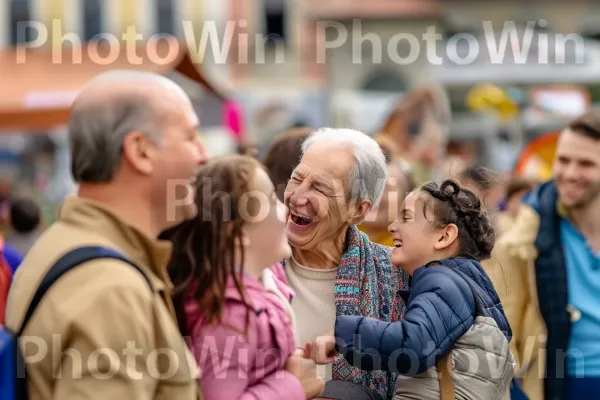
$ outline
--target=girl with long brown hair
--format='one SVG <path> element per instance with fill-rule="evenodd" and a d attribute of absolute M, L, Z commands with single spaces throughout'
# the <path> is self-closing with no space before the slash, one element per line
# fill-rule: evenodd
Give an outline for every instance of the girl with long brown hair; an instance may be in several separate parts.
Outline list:
<path fill-rule="evenodd" d="M 261 164 L 250 156 L 231 155 L 214 160 L 198 172 L 196 202 L 198 213 L 195 219 L 187 221 L 162 235 L 173 242 L 173 256 L 169 268 L 174 287 L 174 302 L 182 334 L 187 337 L 202 373 L 201 385 L 205 399 L 310 399 L 322 392 L 324 382 L 317 376 L 314 361 L 304 357 L 303 351 L 296 349 L 294 333 L 294 318 L 290 303 L 293 293 L 288 286 L 280 260 L 287 258 L 291 255 L 286 233 L 287 209 L 277 198 L 271 181 Z"/>

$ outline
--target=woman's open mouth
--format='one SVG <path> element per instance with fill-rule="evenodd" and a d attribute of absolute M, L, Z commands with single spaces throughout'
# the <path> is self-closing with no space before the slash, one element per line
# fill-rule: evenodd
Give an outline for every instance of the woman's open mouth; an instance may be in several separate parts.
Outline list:
<path fill-rule="evenodd" d="M 313 223 L 314 222 L 312 218 L 305 216 L 292 212 L 290 212 L 290 217 L 293 223 L 299 226 L 305 227 Z"/>
<path fill-rule="evenodd" d="M 398 248 L 401 247 L 402 247 L 402 241 L 400 240 L 394 240 L 393 243 L 394 243 L 394 247 Z"/>

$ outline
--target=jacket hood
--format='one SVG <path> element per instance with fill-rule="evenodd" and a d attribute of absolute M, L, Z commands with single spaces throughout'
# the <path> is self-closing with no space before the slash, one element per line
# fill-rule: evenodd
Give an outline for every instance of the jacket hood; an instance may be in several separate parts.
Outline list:
<path fill-rule="evenodd" d="M 512 335 L 510 325 L 506 316 L 498 294 L 495 289 L 493 284 L 489 277 L 479 262 L 473 259 L 461 257 L 443 260 L 442 265 L 459 272 L 469 278 L 467 281 L 471 287 L 476 303 L 476 313 L 493 318 L 500 329 L 510 342 Z"/>

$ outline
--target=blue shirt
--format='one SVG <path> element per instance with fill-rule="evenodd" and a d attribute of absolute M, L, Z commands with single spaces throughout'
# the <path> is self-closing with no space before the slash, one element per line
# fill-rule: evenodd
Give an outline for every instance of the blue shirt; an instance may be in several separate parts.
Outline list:
<path fill-rule="evenodd" d="M 567 374 L 572 377 L 600 377 L 600 252 L 595 253 L 588 244 L 584 236 L 568 220 L 564 219 L 561 222 L 561 239 L 563 246 L 567 272 L 569 305 L 573 307 L 571 311 L 572 319 L 572 327 L 569 341 Z"/>

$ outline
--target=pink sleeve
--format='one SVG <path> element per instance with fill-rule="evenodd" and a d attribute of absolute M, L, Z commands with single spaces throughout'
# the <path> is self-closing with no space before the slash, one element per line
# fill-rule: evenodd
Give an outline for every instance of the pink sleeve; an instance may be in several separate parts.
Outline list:
<path fill-rule="evenodd" d="M 251 316 L 248 328 L 248 337 L 244 338 L 240 333 L 234 330 L 243 330 L 245 321 L 245 307 L 239 303 L 227 303 L 227 315 L 223 322 L 234 326 L 230 328 L 223 325 L 215 325 L 192 328 L 192 344 L 194 355 L 201 369 L 201 379 L 200 384 L 205 400 L 229 399 L 234 400 L 273 400 L 278 399 L 305 400 L 304 390 L 296 377 L 284 370 L 278 371 L 252 384 L 252 365 L 257 355 L 256 348 L 256 320 Z"/>

